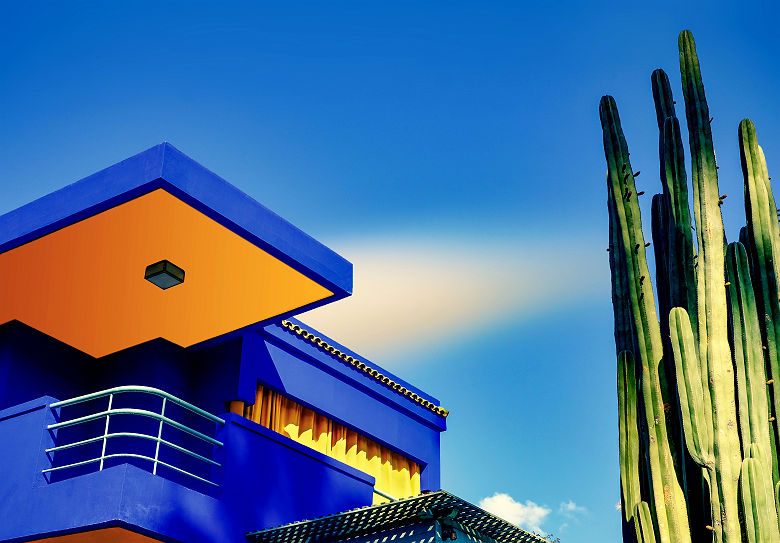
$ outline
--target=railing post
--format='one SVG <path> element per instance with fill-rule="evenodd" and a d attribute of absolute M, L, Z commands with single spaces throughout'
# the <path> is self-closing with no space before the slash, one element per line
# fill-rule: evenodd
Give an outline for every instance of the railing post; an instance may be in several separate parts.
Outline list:
<path fill-rule="evenodd" d="M 153 474 L 157 474 L 156 473 L 158 462 L 159 453 L 161 437 L 164 422 L 163 422 L 162 418 L 159 422 L 157 438 L 154 459 Z M 167 398 L 163 398 L 161 413 L 161 417 L 165 417 L 165 410 Z"/>
<path fill-rule="evenodd" d="M 99 471 L 102 471 L 104 463 L 104 459 L 106 450 L 108 430 L 109 430 L 109 425 L 110 415 L 106 414 L 106 419 L 103 438 L 101 455 L 100 460 Z M 109 397 L 107 412 L 110 412 L 112 408 L 113 395 L 112 393 Z"/>

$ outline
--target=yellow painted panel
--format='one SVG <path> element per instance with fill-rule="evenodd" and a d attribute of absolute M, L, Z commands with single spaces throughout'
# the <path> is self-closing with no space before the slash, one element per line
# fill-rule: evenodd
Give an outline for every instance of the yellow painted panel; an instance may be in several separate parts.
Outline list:
<path fill-rule="evenodd" d="M 272 390 L 258 385 L 254 405 L 244 407 L 244 416 L 249 419 L 278 433 L 285 435 L 302 444 L 370 475 L 375 478 L 375 488 L 397 498 L 404 498 L 420 494 L 420 467 L 417 463 L 353 430 L 346 427 Z M 374 494 L 374 504 L 386 502 L 385 498 Z"/>
<path fill-rule="evenodd" d="M 90 354 L 99 357 L 159 337 L 185 347 L 332 296 L 330 291 L 162 189 L 154 191 L 10 250 L 0 255 L 0 324 L 16 319 Z M 143 278 L 145 267 L 164 258 L 185 270 L 185 282 L 164 291 Z"/>

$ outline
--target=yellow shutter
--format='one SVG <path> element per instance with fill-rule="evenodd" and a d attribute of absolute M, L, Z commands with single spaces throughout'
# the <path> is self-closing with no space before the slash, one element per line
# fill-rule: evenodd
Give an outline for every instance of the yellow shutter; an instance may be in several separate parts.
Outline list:
<path fill-rule="evenodd" d="M 420 494 L 420 466 L 402 455 L 389 449 L 350 429 L 273 391 L 258 384 L 255 405 L 244 407 L 244 417 L 257 423 L 372 476 L 376 479 L 375 488 L 399 499 Z M 388 500 L 374 494 L 374 503 L 380 503 Z"/>

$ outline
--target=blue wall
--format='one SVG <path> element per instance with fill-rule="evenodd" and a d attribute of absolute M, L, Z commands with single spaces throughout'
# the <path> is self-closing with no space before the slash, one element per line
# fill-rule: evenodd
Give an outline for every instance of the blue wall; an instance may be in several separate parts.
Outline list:
<path fill-rule="evenodd" d="M 8 407 L 45 395 L 68 398 L 121 385 L 140 385 L 157 387 L 213 413 L 225 413 L 229 401 L 238 400 L 254 403 L 256 384 L 262 383 L 408 457 L 423 466 L 421 482 L 424 489 L 438 490 L 439 486 L 439 434 L 446 428 L 445 419 L 319 348 L 279 325 L 272 325 L 245 330 L 239 335 L 227 335 L 202 345 L 185 349 L 160 338 L 98 359 L 91 357 L 21 323 L 15 321 L 0 326 L 0 408 Z"/>
<path fill-rule="evenodd" d="M 88 392 L 98 390 L 98 373 L 94 358 L 18 321 L 11 322 L 0 325 L 0 409 L 16 405 L 44 395 L 51 395 L 64 398 L 69 398 Z"/>
<path fill-rule="evenodd" d="M 54 445 L 54 436 L 44 428 L 58 416 L 46 407 L 52 396 L 63 399 L 120 385 L 144 385 L 160 388 L 213 413 L 225 413 L 228 401 L 239 399 L 252 403 L 258 381 L 417 461 L 423 469 L 421 479 L 422 489 L 439 489 L 439 437 L 446 420 L 279 325 L 255 327 L 186 350 L 160 338 L 97 360 L 21 323 L 13 322 L 0 326 L 0 400 L 6 409 L 0 412 L 0 455 L 4 476 L 0 481 L 0 541 L 26 536 L 66 533 L 81 528 L 120 525 L 182 541 L 204 541 L 241 540 L 245 532 L 367 505 L 372 501 L 373 478 L 234 414 L 222 415 L 228 422 L 215 436 L 225 443 L 213 456 L 223 467 L 215 468 L 183 464 L 187 468 L 220 484 L 219 490 L 163 470 L 156 476 L 149 473 L 149 463 L 143 460 L 112 460 L 98 473 L 96 464 L 43 477 L 40 471 L 53 465 L 43 449 Z M 55 458 L 59 466 L 79 459 L 86 451 L 72 450 Z M 136 430 L 112 419 L 111 430 Z M 95 457 L 101 444 L 92 444 Z M 76 440 L 79 431 L 71 431 L 71 438 Z"/>

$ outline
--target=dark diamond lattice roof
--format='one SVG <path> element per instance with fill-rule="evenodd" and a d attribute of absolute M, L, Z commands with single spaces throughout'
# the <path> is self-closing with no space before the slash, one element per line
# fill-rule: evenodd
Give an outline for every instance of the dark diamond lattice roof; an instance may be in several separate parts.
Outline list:
<path fill-rule="evenodd" d="M 436 516 L 438 512 L 456 509 L 458 514 L 452 519 L 469 532 L 476 532 L 497 543 L 534 543 L 547 541 L 541 537 L 526 531 L 467 502 L 445 491 L 440 491 L 327 516 L 312 520 L 305 520 L 282 526 L 258 531 L 247 534 L 248 540 L 263 543 L 323 543 L 327 541 L 345 540 L 364 535 L 376 533 L 423 522 L 430 511 Z"/>

